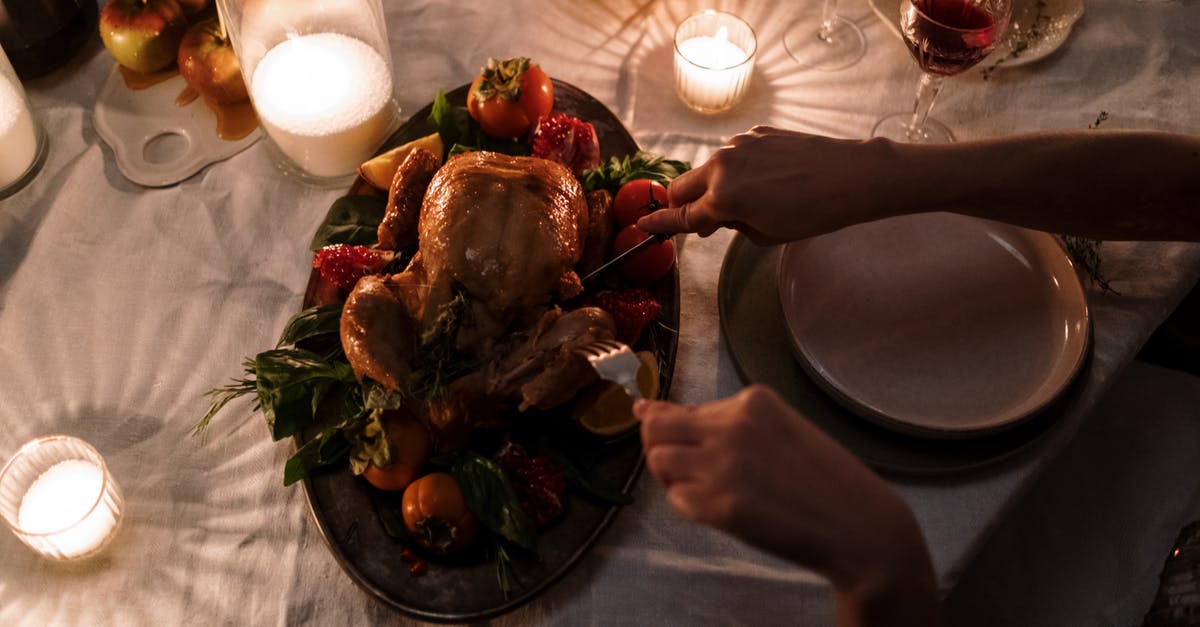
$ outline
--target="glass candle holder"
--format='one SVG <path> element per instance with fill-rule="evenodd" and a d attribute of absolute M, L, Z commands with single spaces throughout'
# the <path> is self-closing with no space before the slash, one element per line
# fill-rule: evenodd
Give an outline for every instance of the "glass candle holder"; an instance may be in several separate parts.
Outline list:
<path fill-rule="evenodd" d="M 49 435 L 26 443 L 0 471 L 0 516 L 17 537 L 41 556 L 58 561 L 78 560 L 99 554 L 114 537 L 123 517 L 124 500 L 101 455 L 85 441 L 65 435 Z"/>
<path fill-rule="evenodd" d="M 47 145 L 45 134 L 33 115 L 23 87 L 3 50 L 0 48 L 0 148 L 0 199 L 10 196 L 22 188 L 35 177 L 45 160 Z"/>
<path fill-rule="evenodd" d="M 400 122 L 395 95 L 387 33 L 380 0 L 217 0 L 218 11 L 236 52 L 252 102 L 282 170 L 309 183 L 332 186 L 347 183 L 360 164 L 370 158 Z"/>
<path fill-rule="evenodd" d="M 713 114 L 727 111 L 735 106 L 744 98 L 750 82 L 757 48 L 757 40 L 751 25 L 735 15 L 713 10 L 706 10 L 686 18 L 677 28 L 674 36 L 675 56 L 675 86 L 677 94 L 684 104 L 700 113 Z"/>

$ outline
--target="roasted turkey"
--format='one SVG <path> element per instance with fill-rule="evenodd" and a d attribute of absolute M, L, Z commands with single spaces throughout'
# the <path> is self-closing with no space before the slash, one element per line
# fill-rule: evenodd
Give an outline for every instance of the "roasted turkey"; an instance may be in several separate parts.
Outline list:
<path fill-rule="evenodd" d="M 346 299 L 341 320 L 341 339 L 348 361 L 360 379 L 366 377 L 409 398 L 420 385 L 428 342 L 440 332 L 452 307 L 455 322 L 453 348 L 461 363 L 472 365 L 426 402 L 423 412 L 433 427 L 448 431 L 493 423 L 504 408 L 548 408 L 563 403 L 596 378 L 594 372 L 572 349 L 595 339 L 610 339 L 616 328 L 608 313 L 590 306 L 565 311 L 553 304 L 578 296 L 583 288 L 575 268 L 587 250 L 606 249 L 611 233 L 595 229 L 598 214 L 610 211 L 611 199 L 607 194 L 586 198 L 576 177 L 561 164 L 537 158 L 512 156 L 483 151 L 455 155 L 432 174 L 436 160 L 416 149 L 402 163 L 391 186 L 385 217 L 379 228 L 380 247 L 399 248 L 415 239 L 419 248 L 404 272 L 388 276 L 363 276 Z"/>

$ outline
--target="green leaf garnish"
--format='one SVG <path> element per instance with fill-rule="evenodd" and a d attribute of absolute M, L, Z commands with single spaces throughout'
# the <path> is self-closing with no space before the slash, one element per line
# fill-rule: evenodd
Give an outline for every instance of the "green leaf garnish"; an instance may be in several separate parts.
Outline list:
<path fill-rule="evenodd" d="M 386 208 L 386 198 L 380 196 L 355 194 L 341 197 L 334 201 L 310 243 L 310 249 L 316 251 L 325 246 L 335 244 L 360 245 L 374 245 L 377 241 L 377 230 L 384 217 Z"/>
<path fill-rule="evenodd" d="M 583 172 L 581 179 L 585 193 L 601 189 L 613 190 L 633 180 L 646 179 L 654 180 L 665 185 L 681 174 L 691 169 L 690 163 L 683 161 L 669 159 L 643 151 L 623 157 L 615 156 L 593 168 Z"/>
<path fill-rule="evenodd" d="M 344 303 L 338 302 L 309 308 L 297 313 L 287 322 L 276 347 L 294 346 L 308 339 L 332 335 L 338 335 L 340 331 L 340 318 Z"/>
<path fill-rule="evenodd" d="M 307 477 L 312 470 L 333 464 L 343 459 L 350 450 L 350 444 L 344 436 L 341 426 L 336 426 L 324 430 L 315 438 L 307 443 L 288 459 L 285 465 L 284 476 L 284 485 L 288 486 Z"/>
<path fill-rule="evenodd" d="M 301 349 L 276 349 L 261 353 L 255 357 L 256 386 L 259 405 L 272 432 L 273 439 L 277 440 L 294 435 L 310 424 L 321 401 L 337 383 L 355 383 L 355 377 L 348 363 L 340 362 L 330 363 L 315 353 Z"/>
<path fill-rule="evenodd" d="M 456 456 L 448 469 L 458 484 L 468 507 L 486 527 L 502 537 L 526 549 L 532 549 L 535 539 L 531 524 L 527 516 L 521 508 L 514 489 L 504 471 L 492 461 L 474 452 L 468 452 Z"/>

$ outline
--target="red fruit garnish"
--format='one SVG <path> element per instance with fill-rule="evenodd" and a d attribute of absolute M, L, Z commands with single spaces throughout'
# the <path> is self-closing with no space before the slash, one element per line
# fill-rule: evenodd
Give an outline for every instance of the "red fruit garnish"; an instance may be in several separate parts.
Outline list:
<path fill-rule="evenodd" d="M 495 461 L 508 475 L 516 493 L 521 508 L 529 516 L 535 527 L 540 528 L 562 516 L 563 512 L 562 495 L 566 493 L 567 483 L 562 471 L 548 456 L 530 455 L 519 445 L 508 441 L 496 456 Z"/>
<path fill-rule="evenodd" d="M 313 258 L 313 267 L 318 269 L 323 278 L 336 284 L 341 290 L 350 291 L 362 276 L 379 272 L 393 257 L 394 252 L 372 249 L 362 245 L 355 246 L 339 244 L 322 247 Z"/>
<path fill-rule="evenodd" d="M 532 155 L 557 162 L 568 167 L 577 177 L 585 170 L 599 165 L 600 155 L 598 140 L 592 124 L 562 113 L 556 113 L 539 119 L 532 136 Z"/>
<path fill-rule="evenodd" d="M 659 313 L 661 305 L 650 293 L 647 289 L 638 287 L 616 291 L 612 290 L 600 292 L 595 297 L 597 306 L 609 313 L 613 317 L 617 330 L 617 339 L 630 345 L 635 344 L 645 328 Z"/>

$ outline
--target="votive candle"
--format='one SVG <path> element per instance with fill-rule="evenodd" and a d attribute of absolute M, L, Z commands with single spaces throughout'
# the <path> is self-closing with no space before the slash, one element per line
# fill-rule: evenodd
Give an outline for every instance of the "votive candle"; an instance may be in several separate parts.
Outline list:
<path fill-rule="evenodd" d="M 97 554 L 112 540 L 123 517 L 124 500 L 103 459 L 95 449 L 85 442 L 73 437 L 56 435 L 40 438 L 24 445 L 0 472 L 0 515 L 17 537 L 39 554 L 53 560 L 76 560 Z"/>
<path fill-rule="evenodd" d="M 707 9 L 690 17 L 680 24 L 675 33 L 675 86 L 677 94 L 684 104 L 697 111 L 710 114 L 728 111 L 744 98 L 750 82 L 756 53 L 757 43 L 753 30 L 744 20 L 732 14 Z"/>

